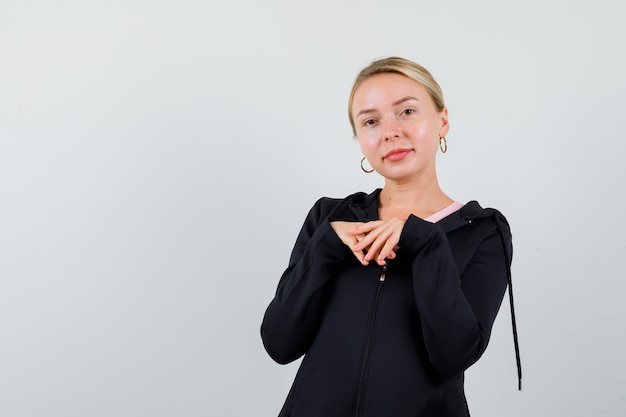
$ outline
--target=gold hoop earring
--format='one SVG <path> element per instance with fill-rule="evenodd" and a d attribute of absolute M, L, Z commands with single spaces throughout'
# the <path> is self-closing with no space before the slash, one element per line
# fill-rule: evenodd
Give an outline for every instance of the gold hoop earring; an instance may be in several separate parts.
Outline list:
<path fill-rule="evenodd" d="M 446 153 L 447 151 L 447 142 L 445 137 L 440 135 L 439 142 L 440 149 L 442 153 Z"/>
<path fill-rule="evenodd" d="M 371 170 L 366 170 L 363 165 L 366 159 L 366 157 L 363 157 L 361 160 L 360 166 L 363 172 L 368 173 L 370 173 L 374 172 L 374 171 L 373 167 Z"/>

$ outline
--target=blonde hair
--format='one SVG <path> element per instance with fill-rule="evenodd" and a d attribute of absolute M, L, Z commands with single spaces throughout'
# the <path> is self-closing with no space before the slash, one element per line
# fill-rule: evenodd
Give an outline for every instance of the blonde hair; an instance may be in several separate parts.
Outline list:
<path fill-rule="evenodd" d="M 440 112 L 444 110 L 445 105 L 441 88 L 429 71 L 420 65 L 412 61 L 398 57 L 388 57 L 373 62 L 362 70 L 358 75 L 354 83 L 350 94 L 348 106 L 348 113 L 353 132 L 356 136 L 354 120 L 352 114 L 352 108 L 354 95 L 359 86 L 365 81 L 375 75 L 382 74 L 393 73 L 403 75 L 417 82 L 426 88 L 435 105 L 436 109 Z"/>

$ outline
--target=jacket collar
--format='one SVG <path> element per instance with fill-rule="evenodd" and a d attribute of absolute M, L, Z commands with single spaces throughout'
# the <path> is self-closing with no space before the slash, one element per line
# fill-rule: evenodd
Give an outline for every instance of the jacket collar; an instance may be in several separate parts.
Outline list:
<path fill-rule="evenodd" d="M 466 204 L 458 211 L 451 214 L 438 222 L 446 232 L 453 230 L 471 223 L 473 220 L 493 216 L 493 209 L 483 209 L 477 201 L 471 201 Z M 382 189 L 379 188 L 368 194 L 361 192 L 348 196 L 348 204 L 350 208 L 359 221 L 369 221 L 378 219 L 378 198 Z"/>

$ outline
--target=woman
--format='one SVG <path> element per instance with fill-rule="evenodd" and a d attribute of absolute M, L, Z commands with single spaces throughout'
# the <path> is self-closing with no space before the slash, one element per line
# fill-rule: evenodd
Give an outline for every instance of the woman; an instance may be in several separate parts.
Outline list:
<path fill-rule="evenodd" d="M 349 119 L 364 156 L 360 168 L 366 159 L 374 170 L 385 178 L 384 187 L 368 195 L 359 192 L 344 199 L 321 198 L 312 208 L 297 239 L 288 267 L 280 280 L 276 294 L 266 312 L 261 329 L 265 349 L 278 363 L 287 363 L 305 355 L 280 416 L 304 417 L 357 416 L 389 417 L 420 416 L 469 416 L 463 388 L 464 371 L 481 357 L 487 345 L 493 323 L 510 280 L 511 236 L 505 217 L 494 209 L 482 209 L 476 201 L 462 205 L 445 194 L 438 184 L 435 167 L 436 153 L 448 150 L 445 137 L 449 129 L 448 115 L 439 86 L 425 68 L 403 58 L 388 58 L 373 62 L 357 76 L 349 100 Z M 521 382 L 519 354 L 514 336 Z"/>

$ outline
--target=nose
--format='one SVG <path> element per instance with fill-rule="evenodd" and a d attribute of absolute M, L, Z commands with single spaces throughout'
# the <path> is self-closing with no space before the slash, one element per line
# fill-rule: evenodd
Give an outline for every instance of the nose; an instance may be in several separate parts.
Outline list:
<path fill-rule="evenodd" d="M 396 121 L 394 120 L 388 120 L 384 122 L 383 137 L 385 141 L 393 140 L 397 139 L 400 135 L 400 130 L 398 125 Z"/>

